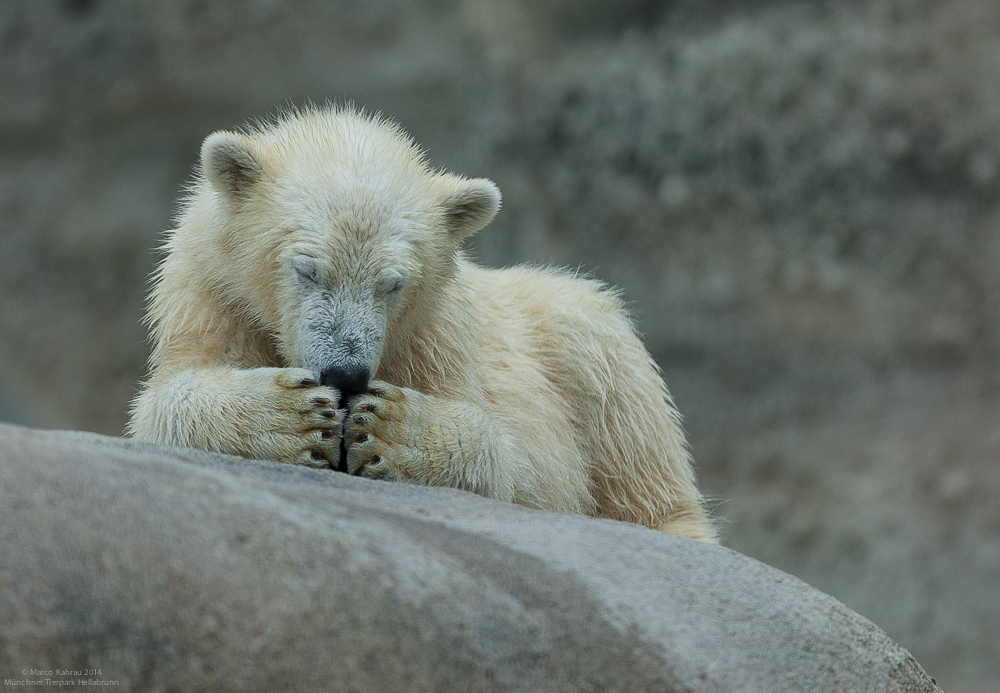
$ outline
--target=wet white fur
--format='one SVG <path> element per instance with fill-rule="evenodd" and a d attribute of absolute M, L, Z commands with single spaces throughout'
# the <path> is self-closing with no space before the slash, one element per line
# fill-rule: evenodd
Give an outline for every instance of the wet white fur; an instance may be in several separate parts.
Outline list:
<path fill-rule="evenodd" d="M 273 384 L 285 368 L 304 368 L 314 374 L 323 362 L 345 357 L 317 336 L 332 325 L 358 335 L 375 378 L 431 397 L 410 400 L 442 420 L 441 446 L 450 463 L 428 462 L 409 482 L 455 486 L 528 506 L 614 518 L 705 540 L 716 537 L 695 483 L 679 419 L 657 368 L 635 332 L 618 296 L 597 282 L 561 270 L 526 267 L 487 270 L 467 260 L 457 248 L 462 238 L 486 224 L 500 206 L 494 184 L 430 170 L 415 144 L 394 125 L 350 109 L 324 108 L 292 113 L 244 132 L 211 134 L 203 149 L 203 174 L 195 180 L 152 286 L 149 311 L 154 343 L 150 376 L 134 405 L 129 433 L 147 440 L 294 462 L 312 439 L 295 448 L 274 413 L 294 406 L 286 390 Z"/>

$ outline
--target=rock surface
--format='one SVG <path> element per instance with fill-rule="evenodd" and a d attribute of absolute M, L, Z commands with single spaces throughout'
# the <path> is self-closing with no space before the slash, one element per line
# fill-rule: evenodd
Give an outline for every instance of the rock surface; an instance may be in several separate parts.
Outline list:
<path fill-rule="evenodd" d="M 417 488 L 82 433 L 54 432 L 1 425 L 0 444 L 0 677 L 23 680 L 22 671 L 99 668 L 104 681 L 118 681 L 118 690 L 555 691 L 939 691 L 911 655 L 870 622 L 799 580 L 738 553 L 622 523 L 529 510 L 450 489 Z"/>

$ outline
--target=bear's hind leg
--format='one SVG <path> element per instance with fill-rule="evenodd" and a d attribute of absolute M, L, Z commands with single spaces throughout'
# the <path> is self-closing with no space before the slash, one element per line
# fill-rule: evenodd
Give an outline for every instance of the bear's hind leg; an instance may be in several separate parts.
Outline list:
<path fill-rule="evenodd" d="M 700 541 L 715 542 L 719 540 L 715 529 L 701 503 L 688 503 L 686 507 L 678 505 L 666 520 L 661 522 L 655 529 L 668 533 L 686 537 Z"/>

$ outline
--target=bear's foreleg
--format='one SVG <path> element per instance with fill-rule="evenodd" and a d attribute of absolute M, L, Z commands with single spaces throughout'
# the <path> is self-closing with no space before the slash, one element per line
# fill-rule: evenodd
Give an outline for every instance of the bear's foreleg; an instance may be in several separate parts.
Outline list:
<path fill-rule="evenodd" d="M 128 431 L 134 438 L 162 444 L 176 445 L 264 460 L 270 460 L 326 468 L 338 465 L 342 413 L 336 409 L 339 393 L 331 388 L 319 386 L 310 371 L 296 368 L 262 368 L 242 369 L 216 367 L 186 369 L 169 376 L 153 376 L 135 402 Z"/>
<path fill-rule="evenodd" d="M 344 426 L 348 473 L 370 478 L 458 488 L 501 500 L 513 501 L 515 484 L 514 471 L 503 465 L 499 451 L 503 437 L 482 408 L 472 403 L 427 395 L 408 388 L 401 388 L 379 381 L 372 381 L 367 394 L 356 396 L 349 401 Z"/>

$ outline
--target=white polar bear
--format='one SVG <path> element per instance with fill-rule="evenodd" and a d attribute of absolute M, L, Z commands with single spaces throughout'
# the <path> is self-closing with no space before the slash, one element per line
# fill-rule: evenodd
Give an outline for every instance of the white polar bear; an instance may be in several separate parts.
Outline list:
<path fill-rule="evenodd" d="M 677 413 L 658 371 L 615 295 L 597 282 L 548 268 L 485 269 L 470 262 L 459 249 L 461 240 L 485 226 L 500 208 L 500 194 L 492 182 L 430 170 L 418 147 L 397 126 L 346 108 L 331 107 L 291 113 L 258 128 L 210 134 L 202 147 L 201 170 L 166 245 L 167 256 L 155 276 L 148 315 L 155 339 L 150 376 L 134 403 L 128 432 L 136 438 L 264 459 L 335 468 L 373 478 L 455 487 L 527 506 L 613 518 L 703 540 L 716 539 L 696 485 Z"/>

